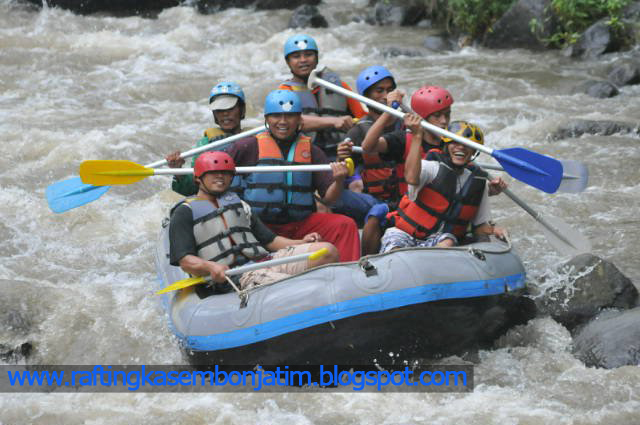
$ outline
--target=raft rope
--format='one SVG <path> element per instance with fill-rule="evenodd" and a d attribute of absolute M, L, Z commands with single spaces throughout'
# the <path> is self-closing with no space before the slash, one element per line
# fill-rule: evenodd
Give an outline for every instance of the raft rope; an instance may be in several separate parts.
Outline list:
<path fill-rule="evenodd" d="M 495 249 L 493 250 L 484 248 L 482 249 L 474 248 L 472 244 L 468 246 L 460 246 L 443 248 L 429 247 L 425 247 L 417 248 L 413 247 L 407 248 L 402 248 L 393 251 L 412 250 L 418 249 L 423 250 L 445 249 L 449 250 L 466 251 L 475 257 L 475 252 L 480 252 L 494 254 L 499 254 L 509 252 L 512 248 L 512 243 L 508 232 L 506 235 L 506 240 L 502 241 L 506 246 L 502 249 Z M 257 285 L 241 290 L 233 283 L 229 277 L 225 276 L 234 289 L 237 293 L 241 301 L 240 308 L 245 308 L 247 305 L 250 293 L 270 286 L 283 281 L 280 280 L 264 284 Z M 329 263 L 309 269 L 295 276 L 299 276 L 317 268 L 331 266 Z M 377 254 L 366 257 L 376 257 L 382 255 L 387 255 L 388 253 L 383 254 Z M 353 262 L 351 263 L 359 263 L 360 260 Z M 340 263 L 344 265 L 348 263 Z"/>

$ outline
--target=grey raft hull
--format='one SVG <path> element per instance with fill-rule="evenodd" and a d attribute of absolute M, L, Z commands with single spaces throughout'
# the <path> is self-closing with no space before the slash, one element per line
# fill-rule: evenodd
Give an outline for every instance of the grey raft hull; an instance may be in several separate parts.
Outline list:
<path fill-rule="evenodd" d="M 420 248 L 404 249 L 385 254 L 365 257 L 358 262 L 322 266 L 267 286 L 259 286 L 248 291 L 244 303 L 235 291 L 216 295 L 207 284 L 163 294 L 163 303 L 168 313 L 170 327 L 179 339 L 193 364 L 269 365 L 340 364 L 390 364 L 398 360 L 424 359 L 464 353 L 488 346 L 511 326 L 524 323 L 534 315 L 531 301 L 524 297 L 525 271 L 520 260 L 506 243 L 489 242 L 454 248 Z M 156 264 L 160 289 L 187 276 L 183 271 L 168 264 L 168 231 L 164 227 L 156 248 Z"/>

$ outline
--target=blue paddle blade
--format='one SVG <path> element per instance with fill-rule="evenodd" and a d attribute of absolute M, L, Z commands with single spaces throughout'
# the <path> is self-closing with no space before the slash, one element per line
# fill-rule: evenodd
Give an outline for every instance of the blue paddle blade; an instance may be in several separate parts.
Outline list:
<path fill-rule="evenodd" d="M 509 148 L 511 149 L 494 150 L 492 155 L 512 177 L 548 193 L 555 193 L 562 182 L 563 174 L 563 167 L 561 162 L 551 157 L 533 152 L 523 148 Z"/>
<path fill-rule="evenodd" d="M 49 208 L 56 213 L 61 213 L 96 200 L 109 190 L 110 186 L 96 186 L 82 183 L 80 177 L 75 177 L 63 181 L 57 182 L 47 187 L 45 193 Z"/>

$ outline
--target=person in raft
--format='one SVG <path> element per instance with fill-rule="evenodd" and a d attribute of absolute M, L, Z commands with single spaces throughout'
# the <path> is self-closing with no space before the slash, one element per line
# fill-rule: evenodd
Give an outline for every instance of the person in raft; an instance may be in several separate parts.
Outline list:
<path fill-rule="evenodd" d="M 366 112 L 358 101 L 351 99 L 322 87 L 318 87 L 312 91 L 307 88 L 308 79 L 312 71 L 317 67 L 319 59 L 319 51 L 316 41 L 307 34 L 296 34 L 287 39 L 284 46 L 284 58 L 292 74 L 292 78 L 281 83 L 277 89 L 295 91 L 301 99 L 304 117 L 303 130 L 312 137 L 312 142 L 320 147 L 330 160 L 335 160 L 337 144 L 343 140 L 347 131 L 353 127 L 353 119 L 365 116 Z M 324 69 L 318 76 L 344 88 L 351 90 L 349 86 L 341 80 L 338 74 L 328 69 Z"/>
<path fill-rule="evenodd" d="M 401 197 L 395 162 L 381 159 L 379 153 L 364 153 L 353 156 L 359 169 L 361 179 L 356 181 L 362 188 L 367 198 L 353 200 L 354 196 L 349 197 L 343 195 L 344 200 L 348 207 L 346 214 L 353 217 L 352 211 L 357 211 L 356 220 L 366 226 L 368 219 L 376 216 L 378 210 L 383 218 L 389 210 L 394 210 Z M 356 83 L 358 93 L 377 102 L 387 105 L 387 96 L 396 89 L 395 79 L 389 70 L 383 66 L 375 65 L 367 68 L 359 73 Z M 382 112 L 370 107 L 367 115 L 359 120 L 347 134 L 347 139 L 338 145 L 337 154 L 339 160 L 352 156 L 352 146 L 362 146 L 363 140 L 375 121 L 381 116 Z M 366 255 L 378 252 L 382 230 L 375 232 L 363 232 L 362 239 L 362 253 Z M 384 134 L 399 130 L 404 131 L 402 119 L 391 118 L 391 124 L 383 129 Z M 380 226 L 376 220 L 376 230 Z M 353 190 L 354 182 L 349 188 Z M 400 163 L 404 163 L 404 157 Z M 368 201 L 366 205 L 362 203 Z"/>
<path fill-rule="evenodd" d="M 407 184 L 404 177 L 405 169 L 405 163 L 412 141 L 416 139 L 412 133 L 406 131 L 406 124 L 391 131 L 384 130 L 397 123 L 397 118 L 384 111 L 371 125 L 362 142 L 363 154 L 377 156 L 384 164 L 393 165 L 392 177 L 387 180 L 385 196 L 389 199 L 384 203 L 373 206 L 367 214 L 362 237 L 362 250 L 363 256 L 379 252 L 381 238 L 385 229 L 390 226 L 386 219 L 387 213 L 396 209 L 399 201 L 407 192 Z M 438 86 L 424 86 L 414 92 L 411 97 L 411 109 L 429 123 L 440 128 L 446 129 L 450 121 L 451 107 L 454 101 L 450 91 Z M 440 149 L 442 142 L 441 137 L 437 134 L 424 130 L 419 138 L 421 158 L 425 158 L 430 149 Z M 394 90 L 385 96 L 387 106 L 393 106 L 394 102 L 401 104 L 405 93 L 399 90 Z M 379 173 L 370 173 L 374 176 Z"/>
<path fill-rule="evenodd" d="M 480 237 L 494 234 L 501 239 L 505 237 L 504 230 L 493 226 L 490 220 L 489 193 L 487 173 L 472 164 L 475 150 L 448 138 L 443 138 L 443 152 L 432 152 L 431 156 L 434 160 L 423 160 L 421 150 L 422 128 L 420 124 L 421 116 L 410 114 L 405 117 L 405 123 L 412 132 L 413 136 L 405 164 L 405 178 L 408 185 L 408 192 L 401 200 L 397 210 L 391 213 L 387 217 L 393 226 L 387 229 L 382 237 L 380 253 L 403 247 L 448 247 L 456 245 L 464 238 L 470 223 L 475 236 Z M 467 138 L 479 144 L 485 143 L 483 133 L 476 125 L 463 121 L 456 121 L 450 125 L 449 131 Z"/>
<path fill-rule="evenodd" d="M 318 232 L 323 240 L 332 243 L 338 249 L 341 261 L 356 261 L 359 257 L 360 251 L 358 230 L 354 220 L 344 215 L 316 212 L 313 194 L 316 190 L 324 203 L 332 204 L 340 197 L 348 170 L 344 162 L 332 162 L 330 171 L 312 172 L 252 173 L 241 180 L 241 196 L 268 227 L 277 234 L 289 238 L 298 239 L 311 232 Z M 320 148 L 312 144 L 310 138 L 301 132 L 303 123 L 301 102 L 295 91 L 276 90 L 269 93 L 265 99 L 264 112 L 266 131 L 237 142 L 227 151 L 238 166 L 253 166 L 327 164 L 328 160 Z"/>
<path fill-rule="evenodd" d="M 212 112 L 214 120 L 218 127 L 207 128 L 204 132 L 204 136 L 198 141 L 195 147 L 199 147 L 242 132 L 241 122 L 245 117 L 245 96 L 241 87 L 235 82 L 224 81 L 215 85 L 210 92 L 209 101 L 209 108 Z M 172 182 L 172 190 L 185 196 L 190 196 L 196 194 L 198 189 L 194 181 L 193 175 L 175 175 Z M 181 168 L 186 161 L 180 157 L 181 151 L 176 151 L 166 156 L 169 168 Z M 229 146 L 222 146 L 216 151 L 225 151 Z M 195 163 L 197 156 L 193 156 L 192 167 Z"/>
<path fill-rule="evenodd" d="M 237 194 L 228 190 L 235 173 L 235 163 L 227 153 L 216 151 L 202 153 L 195 162 L 194 177 L 199 189 L 196 195 L 183 200 L 172 209 L 169 229 L 170 251 L 170 264 L 179 266 L 186 272 L 194 276 L 210 276 L 215 283 L 225 283 L 225 270 L 250 262 L 287 257 L 327 248 L 328 254 L 319 259 L 295 262 L 273 266 L 244 273 L 238 278 L 241 288 L 274 282 L 299 273 L 309 268 L 338 261 L 337 249 L 329 242 L 321 242 L 318 233 L 310 233 L 297 240 L 275 235 Z"/>

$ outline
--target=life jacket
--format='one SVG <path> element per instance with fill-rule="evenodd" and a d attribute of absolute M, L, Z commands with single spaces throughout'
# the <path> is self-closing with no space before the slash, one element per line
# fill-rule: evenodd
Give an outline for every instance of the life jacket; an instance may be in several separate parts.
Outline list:
<path fill-rule="evenodd" d="M 227 136 L 230 136 L 231 134 L 226 133 L 220 128 L 207 128 L 204 132 L 204 136 L 208 138 L 210 142 L 214 141 L 219 140 Z"/>
<path fill-rule="evenodd" d="M 264 222 L 269 223 L 279 224 L 302 220 L 309 216 L 315 209 L 313 194 L 312 172 L 285 172 L 277 173 L 267 172 L 265 173 L 253 173 L 246 176 L 243 183 L 244 189 L 243 199 L 247 201 Z M 290 148 L 285 160 L 277 143 L 268 131 L 260 133 L 256 136 L 258 145 L 258 166 L 281 165 L 298 165 L 311 163 L 311 141 L 308 136 L 300 135 Z"/>
<path fill-rule="evenodd" d="M 399 186 L 399 180 L 397 174 L 397 167 L 394 161 L 385 161 L 376 153 L 370 154 L 362 152 L 363 169 L 360 171 L 364 187 L 364 192 L 368 193 L 380 200 L 387 202 L 397 202 L 401 196 Z M 368 115 L 359 121 L 356 125 L 362 127 L 365 134 L 372 125 L 374 120 Z M 398 119 L 394 125 L 395 129 L 400 129 L 403 123 Z"/>
<path fill-rule="evenodd" d="M 450 232 L 460 239 L 464 237 L 468 226 L 475 216 L 483 196 L 486 183 L 487 174 L 477 166 L 470 164 L 465 167 L 471 173 L 459 191 L 457 191 L 457 181 L 459 173 L 454 167 L 449 157 L 432 151 L 432 156 L 438 160 L 440 165 L 437 175 L 434 180 L 421 189 L 415 201 L 411 201 L 406 195 L 401 199 L 398 210 L 390 214 L 396 227 L 419 239 L 424 239 L 434 232 Z"/>
<path fill-rule="evenodd" d="M 395 166 L 396 168 L 396 176 L 398 183 L 398 189 L 400 197 L 404 196 L 408 191 L 408 186 L 405 180 L 405 162 L 410 150 L 412 139 L 412 133 L 408 132 L 405 135 L 405 146 L 403 156 L 403 161 Z M 425 159 L 426 154 L 422 145 L 421 144 L 420 151 L 420 155 L 422 159 Z"/>
<path fill-rule="evenodd" d="M 302 105 L 303 114 L 322 116 L 342 116 L 351 114 L 348 105 L 347 99 L 342 95 L 320 86 L 311 91 L 304 83 L 288 80 L 280 84 L 279 89 L 291 90 L 296 92 L 300 98 Z M 346 133 L 335 129 L 325 129 L 312 133 L 308 133 L 312 140 L 317 145 L 331 157 L 335 157 L 337 145 L 344 139 Z M 321 75 L 322 78 L 336 85 L 342 87 L 342 83 L 338 74 L 330 70 L 325 69 Z"/>
<path fill-rule="evenodd" d="M 242 202 L 239 196 L 232 192 L 228 192 L 217 198 L 218 208 L 212 202 L 196 197 L 188 197 L 180 203 L 186 205 L 191 209 L 194 223 L 193 229 L 198 257 L 233 267 L 244 264 L 250 260 L 262 257 L 268 254 L 252 233 L 250 216 L 251 210 L 247 204 Z"/>

